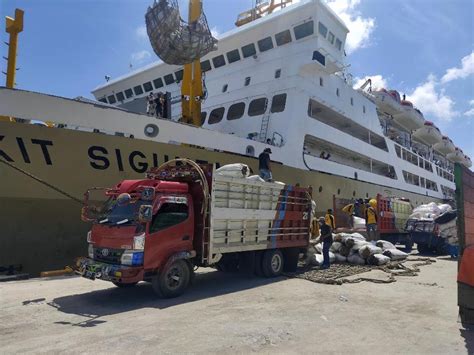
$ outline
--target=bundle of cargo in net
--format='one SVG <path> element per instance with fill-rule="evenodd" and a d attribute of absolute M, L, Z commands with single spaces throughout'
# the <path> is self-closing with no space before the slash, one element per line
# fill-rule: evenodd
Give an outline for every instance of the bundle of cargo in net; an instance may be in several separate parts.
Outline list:
<path fill-rule="evenodd" d="M 202 11 L 198 20 L 190 23 L 183 20 L 180 15 L 179 8 L 177 0 L 155 0 L 153 5 L 149 7 L 145 16 L 148 36 L 155 53 L 166 63 L 172 65 L 182 65 L 191 63 L 196 60 L 203 57 L 210 52 L 217 49 L 217 41 L 212 35 L 210 30 L 204 13 Z"/>

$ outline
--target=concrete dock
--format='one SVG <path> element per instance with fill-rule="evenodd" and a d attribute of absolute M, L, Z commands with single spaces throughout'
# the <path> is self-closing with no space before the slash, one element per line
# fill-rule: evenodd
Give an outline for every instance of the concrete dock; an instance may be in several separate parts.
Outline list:
<path fill-rule="evenodd" d="M 0 347 L 2 353 L 201 353 L 221 353 L 276 352 L 280 353 L 433 354 L 474 354 L 474 332 L 463 329 L 457 318 L 456 271 L 457 263 L 443 256 L 433 264 L 421 267 L 420 275 L 413 277 L 397 277 L 397 283 L 379 284 L 368 282 L 338 286 L 318 284 L 306 280 L 281 278 L 271 280 L 255 278 L 240 274 L 224 274 L 208 268 L 198 273 L 194 284 L 183 297 L 170 300 L 156 299 L 150 284 L 142 283 L 131 289 L 121 289 L 102 281 L 90 281 L 76 276 L 51 279 L 35 279 L 0 284 Z"/>

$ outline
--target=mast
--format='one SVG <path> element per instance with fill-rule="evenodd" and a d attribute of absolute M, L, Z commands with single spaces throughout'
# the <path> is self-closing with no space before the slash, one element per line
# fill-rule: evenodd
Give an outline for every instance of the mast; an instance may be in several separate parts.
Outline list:
<path fill-rule="evenodd" d="M 184 65 L 183 81 L 181 89 L 182 99 L 182 119 L 184 122 L 192 124 L 196 126 L 201 126 L 201 99 L 203 95 L 202 74 L 200 60 L 198 59 L 192 63 Z M 189 17 L 188 21 L 190 24 L 199 20 L 202 12 L 202 0 L 190 0 L 189 5 Z"/>
<path fill-rule="evenodd" d="M 6 79 L 6 87 L 12 89 L 13 89 L 15 85 L 16 63 L 18 40 L 18 34 L 23 31 L 23 19 L 24 11 L 20 9 L 15 9 L 15 18 L 12 18 L 6 15 L 6 31 L 9 35 L 7 66 Z M 0 121 L 14 121 L 14 119 L 12 118 L 0 116 Z"/>

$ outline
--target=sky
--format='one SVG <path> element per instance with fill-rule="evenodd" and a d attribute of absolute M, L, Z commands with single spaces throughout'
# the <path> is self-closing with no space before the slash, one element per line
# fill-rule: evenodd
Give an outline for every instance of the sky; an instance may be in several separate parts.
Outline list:
<path fill-rule="evenodd" d="M 374 86 L 396 89 L 422 110 L 426 119 L 432 121 L 474 160 L 474 0 L 324 0 L 343 20 L 351 32 L 346 43 L 347 63 L 354 78 L 355 88 L 371 76 Z M 17 83 L 18 88 L 49 93 L 66 97 L 91 96 L 90 91 L 105 81 L 105 75 L 115 78 L 158 60 L 148 41 L 143 17 L 152 0 L 0 0 L 0 17 L 13 16 L 16 7 L 25 10 L 25 28 L 19 40 Z M 253 0 L 204 0 L 204 11 L 216 37 L 233 28 L 237 14 L 252 7 Z M 3 42 L 8 40 L 6 33 L 1 32 L 0 55 L 7 56 L 7 49 Z M 179 0 L 182 12 L 186 16 L 186 0 Z M 0 63 L 1 70 L 6 71 L 6 62 Z"/>

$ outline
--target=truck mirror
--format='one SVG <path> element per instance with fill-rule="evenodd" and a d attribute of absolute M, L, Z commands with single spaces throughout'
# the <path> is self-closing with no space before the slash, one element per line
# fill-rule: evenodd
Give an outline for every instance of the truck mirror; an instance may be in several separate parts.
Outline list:
<path fill-rule="evenodd" d="M 145 201 L 153 201 L 155 197 L 155 189 L 152 187 L 144 187 L 141 193 L 141 199 Z"/>
<path fill-rule="evenodd" d="M 152 205 L 141 205 L 139 210 L 139 214 L 138 219 L 140 223 L 146 223 L 151 222 L 153 214 L 153 209 Z"/>

